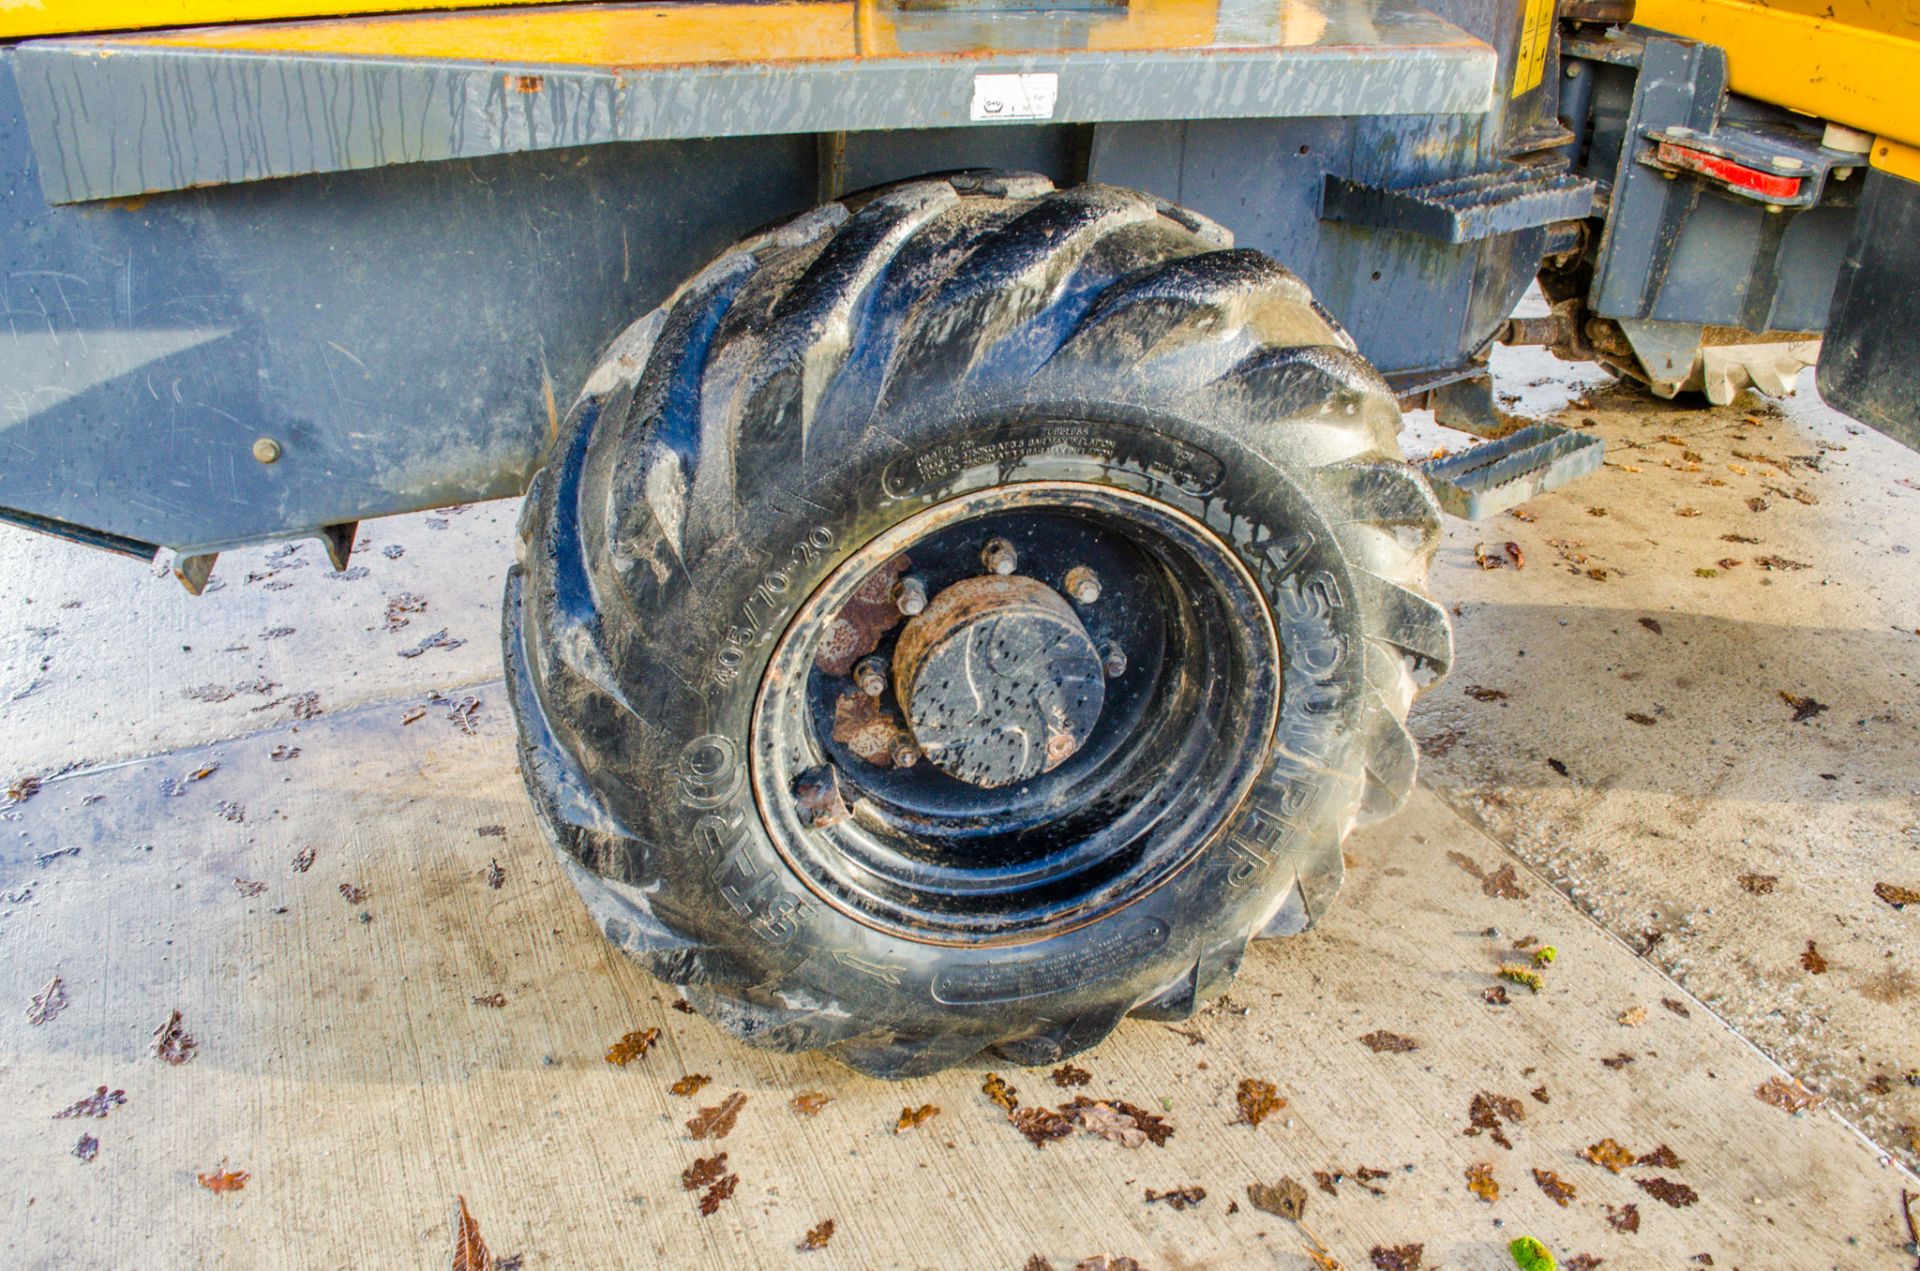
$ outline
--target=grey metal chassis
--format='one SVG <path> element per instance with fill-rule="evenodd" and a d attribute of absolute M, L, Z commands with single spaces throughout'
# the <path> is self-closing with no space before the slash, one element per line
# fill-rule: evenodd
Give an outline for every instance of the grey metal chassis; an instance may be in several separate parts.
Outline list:
<path fill-rule="evenodd" d="M 89 56 L 57 41 L 0 48 L 0 518 L 135 555 L 167 548 L 202 562 L 224 547 L 296 535 L 327 534 L 340 561 L 358 519 L 520 493 L 593 362 L 621 328 L 745 231 L 847 190 L 934 171 L 995 165 L 1142 188 L 1211 216 L 1301 274 L 1396 387 L 1409 396 L 1483 373 L 1485 353 L 1546 256 L 1578 252 L 1595 198 L 1616 183 L 1591 142 L 1561 126 L 1558 32 L 1539 88 L 1510 95 L 1522 7 L 1488 0 L 1443 0 L 1429 13 L 1356 3 L 1328 8 L 1342 36 L 1296 58 L 1175 51 L 1148 59 L 1022 54 L 1016 44 L 991 69 L 1061 71 L 1060 108 L 1049 124 L 955 124 L 946 64 L 861 70 L 861 82 L 805 84 L 773 68 L 695 76 L 622 98 L 585 73 L 543 68 L 540 109 L 490 99 L 498 65 L 326 65 L 215 56 L 188 61 Z M 929 13 L 926 39 L 980 40 L 977 16 Z M 1272 5 L 1222 0 L 1221 19 L 1254 24 Z M 1653 317 L 1692 312 L 1656 286 Z M 1087 22 L 1088 16 L 1046 14 L 1022 21 Z M 1825 311 L 1818 295 L 1790 312 Z"/>

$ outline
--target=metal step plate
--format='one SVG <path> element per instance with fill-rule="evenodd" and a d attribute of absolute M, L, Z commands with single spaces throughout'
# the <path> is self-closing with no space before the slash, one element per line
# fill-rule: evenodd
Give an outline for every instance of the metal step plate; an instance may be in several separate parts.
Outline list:
<path fill-rule="evenodd" d="M 1600 436 L 1572 431 L 1555 424 L 1541 421 L 1499 440 L 1485 443 L 1465 451 L 1420 464 L 1445 512 L 1465 520 L 1481 520 L 1516 506 L 1537 495 L 1599 471 L 1604 458 L 1604 440 Z"/>

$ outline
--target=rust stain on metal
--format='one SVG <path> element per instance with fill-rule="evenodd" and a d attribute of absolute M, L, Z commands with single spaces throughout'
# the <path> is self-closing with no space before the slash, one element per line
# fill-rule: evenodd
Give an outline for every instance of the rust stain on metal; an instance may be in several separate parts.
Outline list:
<path fill-rule="evenodd" d="M 890 558 L 864 581 L 835 616 L 827 623 L 815 656 L 815 664 L 822 672 L 837 676 L 846 676 L 856 662 L 874 651 L 885 637 L 902 619 L 902 613 L 891 597 L 895 583 L 910 566 L 911 560 L 903 554 Z"/>
<path fill-rule="evenodd" d="M 860 758 L 881 767 L 894 767 L 896 751 L 912 741 L 903 721 L 878 698 L 853 689 L 836 700 L 833 739 Z"/>

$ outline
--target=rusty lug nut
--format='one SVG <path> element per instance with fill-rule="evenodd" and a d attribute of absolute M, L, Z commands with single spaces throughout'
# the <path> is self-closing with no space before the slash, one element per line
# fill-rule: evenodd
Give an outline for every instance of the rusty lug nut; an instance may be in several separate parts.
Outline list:
<path fill-rule="evenodd" d="M 1064 581 L 1066 592 L 1075 601 L 1082 604 L 1092 604 L 1098 601 L 1102 593 L 1102 587 L 1098 575 L 1089 567 L 1077 564 L 1066 573 Z"/>
<path fill-rule="evenodd" d="M 865 695 L 876 698 L 882 695 L 888 684 L 888 664 L 885 658 L 877 656 L 869 656 L 858 661 L 853 669 L 853 677 L 856 684 Z"/>
<path fill-rule="evenodd" d="M 910 742 L 902 742 L 896 745 L 892 752 L 892 758 L 895 766 L 902 768 L 911 768 L 919 761 L 921 754 L 918 748 Z"/>
<path fill-rule="evenodd" d="M 1116 678 L 1125 674 L 1128 666 L 1128 660 L 1124 651 L 1116 644 L 1109 644 L 1102 650 L 1102 664 L 1106 675 L 1110 678 Z"/>
<path fill-rule="evenodd" d="M 1046 745 L 1046 753 L 1049 760 L 1056 765 L 1072 755 L 1077 748 L 1076 742 L 1070 734 L 1057 733 L 1049 736 Z"/>
<path fill-rule="evenodd" d="M 927 590 L 923 581 L 917 577 L 909 575 L 900 579 L 893 588 L 893 600 L 900 612 L 910 617 L 917 615 L 924 611 L 928 602 Z"/>
<path fill-rule="evenodd" d="M 1006 576 L 1013 574 L 1018 566 L 1018 554 L 1011 542 L 1004 538 L 997 537 L 988 541 L 981 555 L 982 563 L 988 571 L 997 575 Z"/>

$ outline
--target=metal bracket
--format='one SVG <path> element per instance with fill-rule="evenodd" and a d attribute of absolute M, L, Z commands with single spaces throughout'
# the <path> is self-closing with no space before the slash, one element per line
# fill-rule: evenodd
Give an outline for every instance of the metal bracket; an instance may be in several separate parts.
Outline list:
<path fill-rule="evenodd" d="M 1323 193 L 1322 219 L 1376 228 L 1417 233 L 1448 243 L 1460 244 L 1590 215 L 1596 187 L 1592 181 L 1555 169 L 1525 164 L 1507 164 L 1497 169 L 1410 187 L 1384 188 L 1329 175 Z"/>

